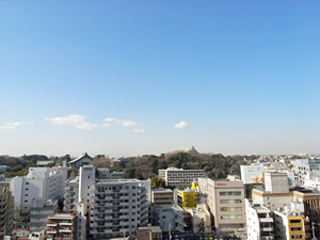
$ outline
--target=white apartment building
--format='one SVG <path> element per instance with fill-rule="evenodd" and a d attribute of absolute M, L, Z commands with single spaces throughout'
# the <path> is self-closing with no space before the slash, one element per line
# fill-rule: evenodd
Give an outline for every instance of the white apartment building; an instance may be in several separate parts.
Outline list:
<path fill-rule="evenodd" d="M 208 193 L 207 204 L 214 219 L 214 224 L 217 233 L 228 234 L 244 233 L 245 217 L 244 190 L 244 185 L 242 181 L 213 180 L 208 179 Z"/>
<path fill-rule="evenodd" d="M 260 205 L 261 204 L 254 204 L 250 203 L 248 199 L 246 199 L 246 214 L 247 236 L 246 240 L 271 240 L 275 239 L 274 236 L 274 222 L 271 211 L 270 209 Z"/>
<path fill-rule="evenodd" d="M 148 222 L 149 205 L 151 201 L 151 184 L 150 180 L 141 181 L 134 179 L 105 179 L 95 180 L 95 166 L 82 166 L 79 171 L 79 177 L 73 180 L 68 180 L 66 183 L 65 203 L 64 210 L 77 210 L 78 215 L 78 219 L 83 218 L 82 222 L 88 220 L 90 228 L 90 239 L 104 239 L 119 238 L 125 236 L 134 236 L 138 226 L 146 226 Z M 84 235 L 83 227 L 79 228 L 80 221 L 78 223 L 78 233 Z"/>
<path fill-rule="evenodd" d="M 57 167 L 53 168 L 43 167 L 33 167 L 29 168 L 29 172 L 27 176 L 15 177 L 11 180 L 10 187 L 15 200 L 15 208 L 22 210 L 30 210 L 31 202 L 33 198 L 38 197 L 44 198 L 45 202 L 49 199 L 63 199 L 65 186 L 65 182 L 67 179 L 67 167 Z"/>
<path fill-rule="evenodd" d="M 147 199 L 147 190 L 141 183 L 141 181 L 134 179 L 120 179 L 118 180 L 98 180 L 93 184 L 93 188 L 90 195 L 90 201 L 91 205 L 90 210 L 90 237 L 93 239 L 108 239 L 124 237 L 133 237 L 136 233 L 138 227 L 148 225 L 148 211 L 149 205 Z"/>
<path fill-rule="evenodd" d="M 40 229 L 44 229 L 45 231 L 47 224 L 47 217 L 58 210 L 58 205 L 57 200 L 50 200 L 44 201 L 44 198 L 34 198 L 31 203 L 30 216 L 30 231 L 38 230 Z"/>
<path fill-rule="evenodd" d="M 165 180 L 167 186 L 171 187 L 175 187 L 180 189 L 184 189 L 191 186 L 193 180 L 198 178 L 201 177 L 205 177 L 205 173 L 203 169 L 184 169 L 172 168 L 168 168 L 166 169 L 160 169 L 158 170 L 158 174 L 159 178 L 161 178 Z"/>
<path fill-rule="evenodd" d="M 295 167 L 298 168 L 298 173 L 300 186 L 305 184 L 305 179 L 312 179 L 315 177 L 320 177 L 320 159 L 296 159 L 294 163 Z"/>

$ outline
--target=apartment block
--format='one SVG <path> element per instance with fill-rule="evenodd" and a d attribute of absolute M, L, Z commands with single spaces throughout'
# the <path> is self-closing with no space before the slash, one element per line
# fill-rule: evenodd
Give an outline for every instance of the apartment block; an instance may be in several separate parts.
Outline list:
<path fill-rule="evenodd" d="M 13 227 L 14 209 L 14 199 L 11 192 L 9 187 L 10 183 L 1 181 L 0 184 L 0 235 L 2 239 L 5 235 L 11 235 L 14 225 Z"/>
<path fill-rule="evenodd" d="M 67 240 L 75 240 L 80 239 L 82 238 L 77 238 L 77 219 L 75 211 L 73 212 L 67 212 L 55 213 L 51 215 L 47 218 L 47 240 L 56 240 L 60 239 Z"/>
<path fill-rule="evenodd" d="M 274 240 L 274 222 L 271 210 L 270 209 L 260 205 L 261 204 L 252 204 L 247 198 L 246 201 L 246 214 L 247 236 L 246 240 Z"/>
<path fill-rule="evenodd" d="M 210 211 L 214 218 L 214 224 L 217 233 L 228 234 L 234 234 L 237 232 L 243 232 L 245 223 L 246 222 L 245 217 L 244 190 L 244 186 L 242 181 L 237 181 L 215 180 L 208 179 L 208 196 L 207 203 Z"/>
<path fill-rule="evenodd" d="M 151 190 L 151 204 L 152 206 L 156 206 L 173 205 L 174 204 L 173 197 L 173 191 L 170 189 L 155 189 Z"/>
<path fill-rule="evenodd" d="M 79 176 L 78 176 L 74 179 L 69 179 L 67 180 L 65 185 L 66 185 L 64 197 L 64 210 L 67 211 L 76 209 L 76 207 L 79 201 Z"/>
<path fill-rule="evenodd" d="M 125 237 L 133 237 L 136 233 L 137 227 L 148 225 L 148 216 L 149 206 L 147 198 L 147 194 L 148 190 L 144 187 L 141 181 L 134 179 L 125 179 L 113 180 L 109 180 L 98 180 L 93 184 L 94 188 L 91 192 L 90 205 L 90 237 L 93 239 L 107 239 Z"/>
<path fill-rule="evenodd" d="M 169 168 L 165 169 L 160 169 L 158 170 L 158 174 L 159 178 L 161 178 L 165 180 L 166 184 L 166 186 L 171 187 L 175 187 L 180 189 L 184 189 L 191 186 L 193 180 L 198 178 L 201 177 L 205 177 L 205 173 L 203 169 L 184 169 L 172 168 Z"/>
<path fill-rule="evenodd" d="M 64 195 L 65 183 L 67 179 L 67 167 L 57 167 L 53 168 L 41 167 L 32 167 L 34 168 L 29 168 L 29 172 L 27 176 L 18 177 L 14 177 L 11 181 L 10 187 L 15 201 L 15 208 L 18 208 L 20 210 L 30 210 L 31 204 L 32 199 L 36 197 L 44 198 L 45 201 L 49 199 L 57 199 L 62 200 Z"/>

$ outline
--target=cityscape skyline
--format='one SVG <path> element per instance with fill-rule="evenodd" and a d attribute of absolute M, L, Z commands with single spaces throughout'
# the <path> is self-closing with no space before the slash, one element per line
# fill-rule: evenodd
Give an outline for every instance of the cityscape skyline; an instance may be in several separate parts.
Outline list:
<path fill-rule="evenodd" d="M 158 154 L 173 151 L 183 146 L 194 146 L 200 153 L 245 154 L 296 154 L 300 153 L 319 154 L 320 132 L 319 118 L 320 60 L 320 24 L 318 13 L 320 5 L 318 1 L 301 2 L 297 1 L 271 2 L 240 1 L 166 2 L 82 2 L 28 2 L 2 1 L 0 5 L 1 52 L 0 59 L 0 110 L 0 155 L 20 156 L 26 154 L 65 155 L 77 156 L 84 152 L 91 154 L 105 154 L 111 157 L 134 156 L 146 154 Z"/>

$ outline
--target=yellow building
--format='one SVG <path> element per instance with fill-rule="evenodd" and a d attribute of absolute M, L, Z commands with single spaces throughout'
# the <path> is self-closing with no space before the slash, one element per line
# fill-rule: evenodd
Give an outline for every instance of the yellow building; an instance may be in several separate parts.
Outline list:
<path fill-rule="evenodd" d="M 296 213 L 290 212 L 284 212 L 274 211 L 275 219 L 276 236 L 278 239 L 297 240 L 295 239 L 305 240 L 304 221 L 304 220 L 303 216 L 296 216 L 295 217 Z"/>
<path fill-rule="evenodd" d="M 198 183 L 194 183 L 193 181 L 192 186 L 192 188 L 190 189 L 181 190 L 177 190 L 177 195 L 178 205 L 183 208 L 187 208 L 196 207 L 196 203 L 197 205 L 199 202 L 199 191 L 197 191 Z"/>

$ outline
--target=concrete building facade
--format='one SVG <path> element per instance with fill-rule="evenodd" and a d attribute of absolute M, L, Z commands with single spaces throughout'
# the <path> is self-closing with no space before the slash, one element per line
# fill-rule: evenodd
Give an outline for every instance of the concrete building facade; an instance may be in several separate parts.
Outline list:
<path fill-rule="evenodd" d="M 167 205 L 171 206 L 174 204 L 173 197 L 173 191 L 170 189 L 154 189 L 152 190 L 151 191 L 151 205 L 154 206 L 163 206 Z"/>
<path fill-rule="evenodd" d="M 34 168 L 29 168 L 29 172 L 27 176 L 18 177 L 14 177 L 11 181 L 10 187 L 15 200 L 15 208 L 18 208 L 20 210 L 30 210 L 31 204 L 32 199 L 36 197 L 44 198 L 45 202 L 49 199 L 53 199 L 62 200 L 64 195 L 65 183 L 67 179 L 67 167 L 46 168 L 48 167 L 32 167 Z"/>
<path fill-rule="evenodd" d="M 59 213 L 55 213 L 51 215 L 47 218 L 47 240 L 54 240 L 58 239 L 69 240 L 77 240 L 77 220 L 76 213 L 74 212 L 63 212 Z"/>
<path fill-rule="evenodd" d="M 47 223 L 47 217 L 52 214 L 58 210 L 58 204 L 57 200 L 49 200 L 45 201 L 44 198 L 34 198 L 31 203 L 30 214 L 30 230 L 32 231 L 42 229 L 46 229 Z"/>
<path fill-rule="evenodd" d="M 220 233 L 233 234 L 244 231 L 244 226 L 246 221 L 245 216 L 244 191 L 244 186 L 242 181 L 237 181 L 215 180 L 208 179 L 208 196 L 207 203 L 210 211 L 213 216 L 214 220 L 214 224 L 216 232 Z"/>

